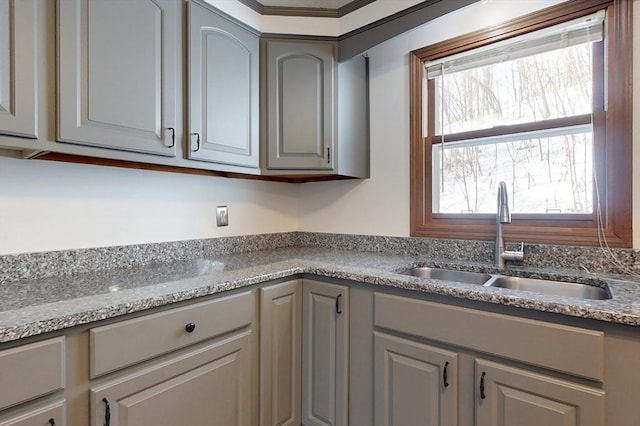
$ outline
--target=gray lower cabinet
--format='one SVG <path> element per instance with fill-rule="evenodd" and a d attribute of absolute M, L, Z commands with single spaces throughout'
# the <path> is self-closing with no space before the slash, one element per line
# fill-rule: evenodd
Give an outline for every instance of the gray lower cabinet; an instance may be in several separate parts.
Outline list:
<path fill-rule="evenodd" d="M 168 156 L 176 156 L 177 91 L 180 86 L 177 78 L 180 61 L 178 54 L 181 22 L 180 2 L 173 0 L 134 0 L 122 1 L 100 0 L 58 0 L 57 20 L 58 42 L 58 140 L 69 143 Z"/>
<path fill-rule="evenodd" d="M 90 391 L 91 415 L 91 425 L 98 426 L 108 425 L 147 426 L 203 425 L 220 426 L 237 425 L 248 426 L 252 424 L 251 395 L 252 336 L 250 330 L 235 334 L 205 347 L 187 354 L 146 368 L 142 368 L 101 385 L 92 387 Z"/>
<path fill-rule="evenodd" d="M 22 413 L 0 421 L 0 426 L 64 426 L 67 424 L 66 419 L 66 409 L 64 400 L 60 400 L 51 403 L 41 404 L 34 408 L 29 409 L 26 413 Z"/>
<path fill-rule="evenodd" d="M 301 367 L 302 295 L 301 280 L 294 280 L 265 287 L 260 290 L 260 325 L 261 329 L 260 338 L 260 426 L 297 426 L 301 424 Z"/>
<path fill-rule="evenodd" d="M 0 351 L 0 426 L 50 426 L 54 424 L 58 426 L 66 425 L 66 406 L 65 399 L 60 395 L 65 387 L 65 337 L 57 337 L 38 342 L 24 345 Z M 3 409 L 11 409 L 11 414 L 4 414 Z"/>
<path fill-rule="evenodd" d="M 349 287 L 305 279 L 303 283 L 302 384 L 302 423 L 307 426 L 348 426 L 348 389 L 349 373 L 348 368 L 349 328 Z"/>
<path fill-rule="evenodd" d="M 360 57 L 341 63 L 336 62 L 336 43 L 328 42 L 263 39 L 261 47 L 263 81 L 262 118 L 263 156 L 267 174 L 301 173 L 336 174 L 357 177 L 368 177 L 368 64 L 366 58 Z"/>
<path fill-rule="evenodd" d="M 36 34 L 38 30 L 35 24 L 36 12 L 35 0 L 0 0 L 0 134 L 33 138 L 37 138 L 37 119 L 36 108 L 37 104 L 36 69 Z"/>
<path fill-rule="evenodd" d="M 188 41 L 189 127 L 190 131 L 188 157 L 192 159 L 255 168 L 259 166 L 259 36 L 220 15 L 209 8 L 190 1 L 188 5 Z"/>
<path fill-rule="evenodd" d="M 526 426 L 601 426 L 605 424 L 605 392 L 600 390 L 525 370 L 481 359 L 475 359 L 475 381 L 477 385 L 476 426 L 507 426 L 511 425 Z"/>
<path fill-rule="evenodd" d="M 604 380 L 604 333 L 592 330 L 561 325 L 392 295 L 375 293 L 375 326 L 380 331 L 374 331 L 375 382 L 374 393 L 376 425 L 405 425 L 426 424 L 434 426 L 469 424 L 473 420 L 474 426 L 601 426 L 605 424 L 605 391 L 594 386 L 585 385 L 583 380 L 569 381 L 541 372 L 536 366 L 562 373 L 591 378 L 593 384 Z M 504 359 L 504 363 L 484 359 L 479 356 L 480 352 Z M 530 364 L 530 369 L 512 366 L 513 361 Z M 408 338 L 386 335 L 387 331 L 404 334 Z"/>
<path fill-rule="evenodd" d="M 458 396 L 458 353 L 378 332 L 374 332 L 374 398 L 375 426 L 413 426 L 423 424 L 433 426 L 457 426 Z"/>

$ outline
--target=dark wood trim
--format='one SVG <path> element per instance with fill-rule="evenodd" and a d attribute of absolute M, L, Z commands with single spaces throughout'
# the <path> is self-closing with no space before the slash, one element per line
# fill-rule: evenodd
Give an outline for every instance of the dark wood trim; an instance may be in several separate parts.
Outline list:
<path fill-rule="evenodd" d="M 605 215 L 608 238 L 611 245 L 632 247 L 632 149 L 633 73 L 633 0 L 617 0 L 610 10 L 612 17 L 608 30 L 609 45 L 608 60 L 608 100 L 606 148 L 607 179 L 606 188 L 610 190 L 606 192 L 607 207 Z"/>
<path fill-rule="evenodd" d="M 339 8 L 338 9 L 338 16 L 341 17 L 346 15 L 367 5 L 377 0 L 354 0 L 349 3 Z"/>
<path fill-rule="evenodd" d="M 354 179 L 353 177 L 338 175 L 304 174 L 305 175 L 256 175 L 233 172 L 226 172 L 184 167 L 171 166 L 102 158 L 69 154 L 50 152 L 44 152 L 32 157 L 30 159 L 82 164 L 86 164 L 102 166 L 166 172 L 196 175 L 241 179 L 280 182 L 289 183 L 303 183 L 339 180 Z"/>
<path fill-rule="evenodd" d="M 493 26 L 489 28 L 450 39 L 413 51 L 415 55 L 424 62 L 441 58 L 521 35 L 598 11 L 613 4 L 614 0 L 582 0 L 578 1 L 568 1 L 537 12 L 531 13 L 507 22 Z"/>
<path fill-rule="evenodd" d="M 296 7 L 266 6 L 263 6 L 261 14 L 263 15 L 282 16 L 305 17 L 339 18 L 340 17 L 338 9 L 320 8 Z"/>
<path fill-rule="evenodd" d="M 434 215 L 431 211 L 431 143 L 436 142 L 431 125 L 426 136 L 422 134 L 423 128 L 422 118 L 424 67 L 425 62 L 526 33 L 594 12 L 604 7 L 608 8 L 608 63 L 602 65 L 608 69 L 607 89 L 609 100 L 607 113 L 601 111 L 604 99 L 599 95 L 603 88 L 595 87 L 593 122 L 605 134 L 596 134 L 595 138 L 606 137 L 606 144 L 595 144 L 596 172 L 600 182 L 605 181 L 599 188 L 603 207 L 603 233 L 609 245 L 615 247 L 631 247 L 632 171 L 631 165 L 632 129 L 632 0 L 585 0 L 564 3 L 486 29 L 410 52 L 410 99 L 411 205 L 411 235 L 423 237 L 492 240 L 495 236 L 495 218 L 491 215 L 475 215 L 469 218 L 462 215 Z M 537 219 L 527 215 L 513 215 L 513 223 L 505 227 L 505 237 L 510 241 L 518 241 L 580 245 L 599 245 L 596 212 L 591 215 L 563 216 L 562 224 L 545 215 Z M 429 123 L 434 122 L 431 113 Z"/>

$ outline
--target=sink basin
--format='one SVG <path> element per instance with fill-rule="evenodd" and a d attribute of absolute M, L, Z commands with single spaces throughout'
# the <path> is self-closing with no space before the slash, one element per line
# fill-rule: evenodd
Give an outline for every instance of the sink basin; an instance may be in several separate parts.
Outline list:
<path fill-rule="evenodd" d="M 428 267 L 416 267 L 403 272 L 401 274 L 425 278 L 435 279 L 472 284 L 482 285 L 485 283 L 491 278 L 491 275 L 481 273 L 434 268 Z"/>
<path fill-rule="evenodd" d="M 491 281 L 487 283 L 487 287 L 494 287 L 542 293 L 548 294 L 586 299 L 594 299 L 598 300 L 611 299 L 611 295 L 609 291 L 601 287 L 577 283 L 571 283 L 556 281 L 528 278 L 505 276 L 495 276 Z"/>

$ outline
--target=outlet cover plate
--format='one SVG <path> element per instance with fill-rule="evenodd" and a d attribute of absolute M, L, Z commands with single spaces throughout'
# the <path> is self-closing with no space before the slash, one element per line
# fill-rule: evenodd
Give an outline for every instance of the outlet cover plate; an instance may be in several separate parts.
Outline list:
<path fill-rule="evenodd" d="M 228 220 L 228 207 L 226 206 L 217 206 L 216 209 L 216 223 L 218 227 L 224 226 L 228 226 L 229 221 Z"/>

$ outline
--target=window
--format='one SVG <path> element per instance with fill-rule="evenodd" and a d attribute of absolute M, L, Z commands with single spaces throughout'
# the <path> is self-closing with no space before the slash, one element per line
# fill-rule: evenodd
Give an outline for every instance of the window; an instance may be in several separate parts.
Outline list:
<path fill-rule="evenodd" d="M 631 246 L 631 36 L 631 2 L 627 0 L 568 2 L 515 20 L 499 27 L 450 40 L 411 52 L 411 125 L 411 235 L 416 236 L 474 239 L 492 239 L 494 235 L 497 185 L 501 181 L 507 182 L 513 223 L 505 228 L 506 238 L 513 241 L 598 245 L 603 237 L 611 246 Z"/>

